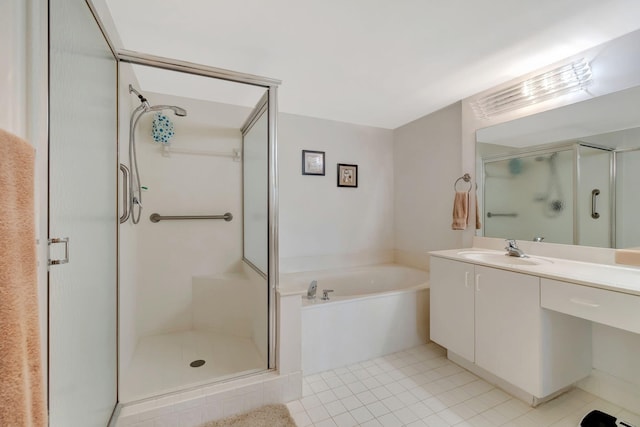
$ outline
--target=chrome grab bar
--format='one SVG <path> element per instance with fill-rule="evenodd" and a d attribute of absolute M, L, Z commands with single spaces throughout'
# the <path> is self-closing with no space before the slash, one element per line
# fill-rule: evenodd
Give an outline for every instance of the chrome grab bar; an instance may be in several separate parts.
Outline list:
<path fill-rule="evenodd" d="M 223 219 L 227 222 L 233 220 L 233 215 L 228 212 L 223 215 L 198 215 L 176 216 L 163 216 L 157 213 L 150 214 L 150 218 L 151 222 L 156 223 L 163 220 L 188 220 L 211 219 Z"/>
<path fill-rule="evenodd" d="M 600 215 L 597 211 L 597 205 L 596 207 L 597 200 L 597 196 L 601 194 L 599 189 L 593 189 L 592 192 L 591 214 L 592 219 L 597 219 L 601 216 Z"/>
<path fill-rule="evenodd" d="M 121 224 L 127 221 L 130 215 L 129 200 L 128 190 L 129 188 L 129 175 L 130 175 L 128 167 L 123 164 L 120 164 L 119 167 L 123 174 L 123 188 L 122 192 L 123 196 L 122 200 L 122 204 L 124 211 L 122 215 L 119 220 Z"/>
<path fill-rule="evenodd" d="M 487 215 L 488 218 L 495 217 L 516 217 L 519 215 L 516 213 L 496 213 L 488 212 Z"/>

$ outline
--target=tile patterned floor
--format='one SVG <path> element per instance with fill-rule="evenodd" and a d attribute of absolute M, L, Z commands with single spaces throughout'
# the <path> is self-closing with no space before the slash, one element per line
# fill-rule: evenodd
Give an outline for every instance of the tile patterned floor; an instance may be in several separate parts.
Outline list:
<path fill-rule="evenodd" d="M 479 427 L 507 426 L 528 427 L 576 427 L 583 415 L 594 409 L 599 409 L 640 427 L 640 416 L 629 412 L 579 389 L 575 389 L 536 408 L 532 408 L 449 361 L 442 348 L 434 344 L 428 344 L 379 358 L 305 377 L 303 385 L 303 398 L 287 405 L 298 426 L 335 427 L 367 426 L 408 427 L 474 426 Z"/>

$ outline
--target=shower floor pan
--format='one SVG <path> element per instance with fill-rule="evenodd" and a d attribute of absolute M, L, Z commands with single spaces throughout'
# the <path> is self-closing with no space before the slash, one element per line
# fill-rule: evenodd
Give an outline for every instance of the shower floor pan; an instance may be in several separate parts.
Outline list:
<path fill-rule="evenodd" d="M 120 393 L 120 401 L 125 403 L 169 393 L 266 369 L 267 364 L 251 339 L 231 336 L 213 332 L 193 331 L 179 332 L 143 337 L 137 345 L 131 364 L 122 377 Z M 205 361 L 194 364 L 199 367 L 191 367 L 193 361 Z"/>

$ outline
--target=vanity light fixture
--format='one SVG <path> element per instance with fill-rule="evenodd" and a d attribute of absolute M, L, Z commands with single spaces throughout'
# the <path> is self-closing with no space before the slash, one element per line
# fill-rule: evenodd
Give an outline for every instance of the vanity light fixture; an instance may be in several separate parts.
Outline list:
<path fill-rule="evenodd" d="M 472 102 L 472 106 L 477 116 L 481 118 L 489 118 L 510 111 L 563 95 L 585 89 L 592 82 L 592 73 L 588 62 L 583 58 L 530 78 Z"/>

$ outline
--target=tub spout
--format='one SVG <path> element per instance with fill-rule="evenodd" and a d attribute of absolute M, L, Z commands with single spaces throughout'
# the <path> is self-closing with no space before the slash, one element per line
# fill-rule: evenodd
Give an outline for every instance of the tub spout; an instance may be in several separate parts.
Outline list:
<path fill-rule="evenodd" d="M 330 289 L 323 289 L 323 295 L 321 299 L 326 301 L 330 299 L 328 294 L 331 292 L 334 292 L 334 290 Z"/>
<path fill-rule="evenodd" d="M 310 284 L 308 288 L 307 297 L 309 299 L 315 299 L 316 295 L 317 285 L 317 280 L 313 280 Z"/>

